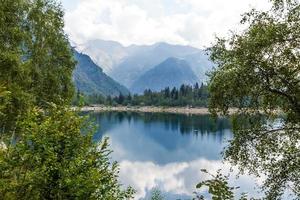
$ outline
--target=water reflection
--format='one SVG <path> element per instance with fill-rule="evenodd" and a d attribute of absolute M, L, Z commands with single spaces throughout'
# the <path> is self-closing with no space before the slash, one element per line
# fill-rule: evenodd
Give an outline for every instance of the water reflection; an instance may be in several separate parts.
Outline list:
<path fill-rule="evenodd" d="M 120 124 L 126 121 L 128 123 L 135 123 L 142 120 L 146 127 L 150 127 L 156 123 L 163 125 L 165 130 L 177 131 L 179 130 L 181 134 L 188 134 L 192 133 L 196 135 L 200 134 L 202 135 L 206 133 L 215 133 L 222 134 L 222 131 L 226 130 L 231 128 L 228 120 L 224 118 L 220 118 L 216 120 L 212 119 L 209 115 L 190 115 L 178 114 L 156 113 L 146 113 L 124 112 L 108 112 L 104 113 L 92 113 L 91 115 L 94 119 L 97 124 L 101 123 L 101 131 L 98 133 L 102 133 L 111 128 L 108 126 L 102 126 L 108 123 L 111 125 L 116 124 Z M 101 139 L 101 135 L 96 135 L 100 136 Z"/>
<path fill-rule="evenodd" d="M 223 164 L 221 161 L 221 152 L 228 142 L 232 137 L 229 120 L 224 118 L 220 118 L 215 121 L 208 115 L 189 115 L 169 114 L 147 113 L 108 112 L 104 113 L 91 113 L 91 117 L 99 126 L 98 130 L 94 137 L 96 141 L 105 136 L 109 136 L 111 147 L 113 151 L 112 157 L 120 163 L 121 172 L 120 177 L 122 182 L 126 185 L 130 185 L 137 189 L 136 199 L 145 198 L 153 187 L 158 187 L 162 189 L 168 199 L 172 199 L 181 198 L 186 199 L 194 190 L 197 183 L 205 178 L 205 175 L 200 172 L 200 169 L 205 168 L 215 171 L 221 168 L 229 172 L 229 164 Z M 251 189 L 247 188 L 247 192 L 253 190 L 253 180 L 248 177 L 241 179 L 238 185 L 251 185 Z"/>

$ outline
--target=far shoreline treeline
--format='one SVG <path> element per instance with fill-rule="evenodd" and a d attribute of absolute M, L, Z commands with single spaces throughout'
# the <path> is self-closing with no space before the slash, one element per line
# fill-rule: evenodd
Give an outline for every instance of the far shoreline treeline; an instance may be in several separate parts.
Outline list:
<path fill-rule="evenodd" d="M 78 90 L 73 100 L 73 105 L 77 106 L 82 105 L 87 106 L 97 104 L 95 105 L 118 106 L 118 105 L 125 106 L 157 106 L 180 107 L 186 106 L 195 107 L 208 107 L 208 97 L 209 99 L 208 86 L 205 84 L 200 84 L 196 83 L 195 85 L 188 85 L 182 84 L 179 88 L 173 87 L 174 88 L 167 87 L 159 91 L 153 91 L 150 89 L 146 89 L 143 94 L 133 94 L 125 95 L 121 94 L 118 96 L 113 97 L 111 96 L 105 96 L 100 94 L 86 95 Z"/>

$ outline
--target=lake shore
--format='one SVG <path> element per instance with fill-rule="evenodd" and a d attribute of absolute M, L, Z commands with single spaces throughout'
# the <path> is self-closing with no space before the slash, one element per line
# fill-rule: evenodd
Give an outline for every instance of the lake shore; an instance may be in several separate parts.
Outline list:
<path fill-rule="evenodd" d="M 201 115 L 206 114 L 210 114 L 208 108 L 202 107 L 193 108 L 191 107 L 169 107 L 149 106 L 112 106 L 97 105 L 93 106 L 85 106 L 81 108 L 81 111 L 90 112 L 107 112 L 111 111 L 124 112 L 133 112 L 154 113 L 169 113 L 186 114 Z M 230 109 L 230 113 L 231 113 L 235 112 L 235 109 Z"/>

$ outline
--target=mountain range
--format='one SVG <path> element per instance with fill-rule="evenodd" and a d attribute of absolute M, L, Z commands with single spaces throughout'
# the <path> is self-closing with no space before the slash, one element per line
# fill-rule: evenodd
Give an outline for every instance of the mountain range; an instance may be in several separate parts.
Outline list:
<path fill-rule="evenodd" d="M 73 73 L 73 80 L 75 84 L 76 89 L 83 93 L 87 95 L 95 94 L 99 94 L 105 96 L 118 96 L 119 94 L 128 95 L 129 93 L 128 89 L 117 82 L 110 77 L 105 74 L 100 66 L 96 65 L 89 56 L 84 54 L 80 53 L 74 49 L 74 57 L 77 62 L 75 69 Z"/>
<path fill-rule="evenodd" d="M 210 61 L 204 50 L 189 46 L 168 44 L 163 42 L 150 45 L 136 45 L 124 46 L 116 41 L 93 40 L 84 44 L 76 45 L 76 49 L 90 56 L 96 65 L 101 66 L 101 71 L 109 76 L 114 80 L 120 83 L 120 86 L 130 88 L 131 93 L 141 93 L 144 88 L 148 89 L 159 90 L 169 86 L 175 86 L 186 83 L 203 82 L 207 81 L 206 73 L 212 69 L 214 65 Z M 173 78 L 168 81 L 164 80 L 166 77 L 170 77 L 171 73 L 174 77 L 176 73 L 176 78 Z M 183 74 L 184 69 L 188 71 Z M 177 62 L 169 62 L 175 60 Z M 179 77 L 180 73 L 183 77 Z M 179 72 L 174 72 L 179 69 Z M 159 81 L 157 77 L 160 77 Z M 153 80 L 156 80 L 154 84 Z"/>
<path fill-rule="evenodd" d="M 166 60 L 160 64 L 151 69 L 146 72 L 138 79 L 133 83 L 130 89 L 133 93 L 141 93 L 145 90 L 150 88 L 154 91 L 159 91 L 166 87 L 174 88 L 173 87 L 179 88 L 183 84 L 189 85 L 193 85 L 198 82 L 198 78 L 192 70 L 190 66 L 187 61 L 180 59 L 171 57 Z"/>

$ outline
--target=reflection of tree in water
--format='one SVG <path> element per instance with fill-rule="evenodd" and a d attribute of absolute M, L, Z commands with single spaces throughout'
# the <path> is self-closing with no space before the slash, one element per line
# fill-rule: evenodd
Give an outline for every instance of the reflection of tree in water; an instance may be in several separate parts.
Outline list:
<path fill-rule="evenodd" d="M 104 113 L 97 113 L 91 114 L 97 124 L 101 123 L 101 126 L 108 123 L 113 124 L 118 123 L 122 123 L 126 120 L 128 123 L 135 122 L 142 120 L 144 124 L 150 126 L 154 123 L 159 123 L 163 124 L 164 128 L 167 130 L 176 131 L 180 131 L 181 134 L 190 134 L 192 133 L 198 135 L 203 135 L 209 133 L 223 133 L 224 129 L 229 129 L 231 128 L 229 120 L 225 118 L 212 119 L 210 115 L 190 115 L 180 114 L 158 113 L 148 113 L 126 112 L 108 112 Z"/>
<path fill-rule="evenodd" d="M 229 121 L 225 118 L 212 119 L 210 115 L 190 115 L 178 114 L 156 113 L 144 113 L 140 114 L 136 113 L 144 120 L 145 123 L 149 123 L 160 122 L 164 123 L 165 127 L 174 131 L 179 129 L 179 131 L 183 134 L 188 134 L 192 133 L 196 134 L 200 134 L 221 132 L 226 129 L 230 129 L 230 125 Z"/>
<path fill-rule="evenodd" d="M 153 151 L 152 146 L 154 143 L 156 147 L 163 149 L 166 154 L 179 151 L 184 152 L 188 150 L 193 152 L 193 155 L 186 156 L 185 159 L 207 156 L 211 159 L 220 159 L 220 153 L 227 140 L 231 138 L 231 132 L 229 122 L 226 118 L 220 118 L 215 121 L 208 115 L 189 115 L 179 114 L 157 113 L 116 112 L 106 112 L 102 113 L 91 113 L 94 121 L 99 127 L 96 134 L 94 136 L 94 141 L 100 141 L 104 135 L 111 137 L 112 141 L 117 141 L 123 144 L 125 148 L 132 149 L 136 148 L 135 152 L 145 151 L 149 153 Z M 164 157 L 169 155 L 159 156 L 159 155 L 155 157 L 156 162 L 165 163 L 169 160 Z M 135 138 L 139 138 L 140 143 L 135 145 Z M 145 149 L 139 145 L 145 144 Z M 134 153 L 135 157 L 140 153 Z M 146 154 L 141 157 L 147 156 Z"/>

